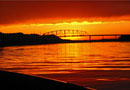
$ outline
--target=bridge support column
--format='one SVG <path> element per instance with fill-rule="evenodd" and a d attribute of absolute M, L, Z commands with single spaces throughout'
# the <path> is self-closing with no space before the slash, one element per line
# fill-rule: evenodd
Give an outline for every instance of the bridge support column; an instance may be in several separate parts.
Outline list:
<path fill-rule="evenodd" d="M 89 35 L 89 41 L 91 41 L 91 35 Z"/>
<path fill-rule="evenodd" d="M 115 39 L 117 39 L 117 35 L 115 35 Z"/>
<path fill-rule="evenodd" d="M 102 35 L 102 41 L 104 39 L 104 35 Z"/>
<path fill-rule="evenodd" d="M 64 30 L 64 36 L 66 36 L 66 30 Z"/>
<path fill-rule="evenodd" d="M 56 33 L 56 37 L 58 35 L 57 32 L 59 31 L 54 32 Z"/>

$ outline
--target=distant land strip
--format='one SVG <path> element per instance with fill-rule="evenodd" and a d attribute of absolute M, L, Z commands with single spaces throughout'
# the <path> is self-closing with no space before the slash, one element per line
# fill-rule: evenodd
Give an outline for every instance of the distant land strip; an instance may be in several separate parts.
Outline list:
<path fill-rule="evenodd" d="M 116 39 L 108 39 L 92 40 L 69 40 L 61 39 L 61 38 L 57 36 L 52 34 L 53 35 L 45 35 L 31 34 L 15 33 L 4 33 L 0 32 L 0 45 L 1 47 L 6 46 L 12 46 L 27 45 L 33 45 L 46 44 L 61 43 L 72 43 L 87 42 L 112 42 L 121 41 L 125 41 L 129 42 L 130 40 L 130 34 L 120 34 L 120 37 Z M 96 35 L 88 35 L 91 36 L 98 36 Z"/>

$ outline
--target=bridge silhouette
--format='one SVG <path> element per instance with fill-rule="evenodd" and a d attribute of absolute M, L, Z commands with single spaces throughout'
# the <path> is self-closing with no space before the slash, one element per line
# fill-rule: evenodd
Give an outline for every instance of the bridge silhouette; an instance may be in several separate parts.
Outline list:
<path fill-rule="evenodd" d="M 43 44 L 60 43 L 69 43 L 86 42 L 102 42 L 119 41 L 130 41 L 130 34 L 105 34 L 91 35 L 86 32 L 87 31 L 73 30 L 55 30 L 57 31 L 53 31 L 47 32 L 42 35 L 35 34 L 31 34 L 15 33 L 4 33 L 0 32 L 0 47 L 6 46 L 21 45 L 32 45 Z M 106 38 L 103 36 L 114 36 L 112 37 Z M 78 37 L 82 37 L 83 35 L 83 38 L 76 38 Z M 96 37 L 96 38 L 93 36 L 99 36 L 101 37 Z M 71 38 L 71 37 L 76 37 L 75 39 Z M 70 37 L 70 38 L 63 38 L 65 37 Z"/>
<path fill-rule="evenodd" d="M 44 33 L 44 35 L 53 35 L 51 34 L 61 37 L 69 37 L 82 36 L 88 36 L 89 35 L 86 31 L 78 30 L 55 30 L 57 31 L 52 31 Z"/>
<path fill-rule="evenodd" d="M 86 36 L 87 37 L 88 36 L 90 41 L 91 39 L 92 41 L 92 37 L 95 36 L 102 36 L 102 38 L 103 40 L 105 36 L 114 36 L 116 40 L 118 36 L 125 35 L 130 35 L 128 34 L 100 34 L 92 35 L 88 34 L 88 32 L 80 30 L 55 30 L 57 31 L 52 31 L 44 33 L 43 35 L 55 35 L 59 37 L 79 37 Z"/>

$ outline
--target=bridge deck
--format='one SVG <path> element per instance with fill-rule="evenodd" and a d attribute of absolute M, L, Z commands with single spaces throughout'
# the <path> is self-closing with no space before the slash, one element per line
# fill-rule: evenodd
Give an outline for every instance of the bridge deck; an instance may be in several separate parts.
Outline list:
<path fill-rule="evenodd" d="M 94 35 L 68 35 L 58 36 L 61 37 L 72 37 L 77 36 L 81 37 L 84 36 L 119 36 L 126 35 L 130 35 L 130 34 L 98 34 Z"/>

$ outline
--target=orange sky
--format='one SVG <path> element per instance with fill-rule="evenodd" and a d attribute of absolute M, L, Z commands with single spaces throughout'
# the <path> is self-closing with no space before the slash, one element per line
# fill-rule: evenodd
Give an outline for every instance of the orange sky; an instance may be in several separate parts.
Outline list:
<path fill-rule="evenodd" d="M 66 29 L 79 30 L 84 30 L 88 32 L 90 34 L 104 34 L 108 33 L 119 34 L 130 34 L 130 1 L 37 1 L 39 2 L 33 1 L 6 1 L 0 1 L 0 12 L 1 10 L 0 19 L 0 32 L 11 33 L 19 32 L 28 33 L 38 33 L 38 34 L 50 31 Z"/>

